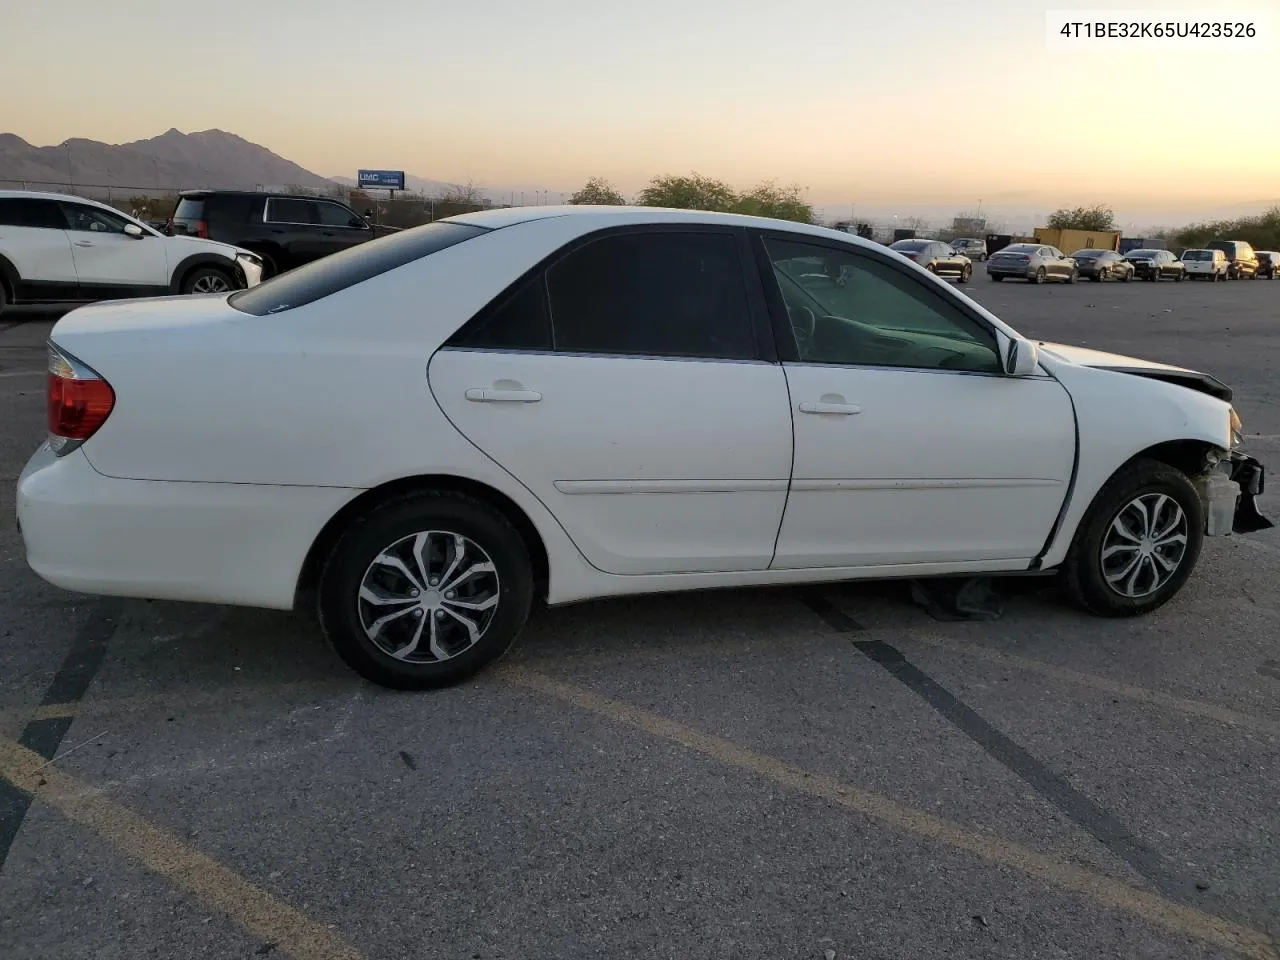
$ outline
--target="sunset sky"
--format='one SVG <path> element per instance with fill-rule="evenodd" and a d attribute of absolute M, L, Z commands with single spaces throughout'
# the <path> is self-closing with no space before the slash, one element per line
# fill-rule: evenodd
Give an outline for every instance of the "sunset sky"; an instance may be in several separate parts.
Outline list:
<path fill-rule="evenodd" d="M 1051 52 L 1046 43 L 1045 10 L 1106 7 L 1100 0 L 973 0 L 967 3 L 855 0 L 790 5 L 774 0 L 472 0 L 445 3 L 434 0 L 263 0 L 251 6 L 168 0 L 43 0 L 6 10 L 0 81 L 6 93 L 0 128 L 42 145 L 80 136 L 117 143 L 156 135 L 169 128 L 231 130 L 321 174 L 353 176 L 357 166 L 386 167 L 443 180 L 572 190 L 590 175 L 602 175 L 630 193 L 655 173 L 699 171 L 744 187 L 767 177 L 802 184 L 818 204 L 1053 206 L 1104 200 L 1134 213 L 1210 209 L 1280 197 L 1280 125 L 1276 111 L 1278 44 L 1244 44 L 1236 51 Z M 1232 0 L 1219 19 L 1280 13 L 1280 3 Z M 1122 10 L 1206 12 L 1205 3 L 1126 1 Z"/>

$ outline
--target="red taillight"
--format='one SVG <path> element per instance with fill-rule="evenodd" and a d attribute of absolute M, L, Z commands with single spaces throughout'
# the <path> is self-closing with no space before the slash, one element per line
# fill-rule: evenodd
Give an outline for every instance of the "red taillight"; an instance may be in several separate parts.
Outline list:
<path fill-rule="evenodd" d="M 196 222 L 196 232 L 198 237 L 204 239 L 208 239 L 207 221 L 201 220 Z"/>
<path fill-rule="evenodd" d="M 68 452 L 93 435 L 104 423 L 113 409 L 115 396 L 111 386 L 94 371 L 50 344 L 49 359 L 47 409 L 50 444 L 57 453 Z"/>

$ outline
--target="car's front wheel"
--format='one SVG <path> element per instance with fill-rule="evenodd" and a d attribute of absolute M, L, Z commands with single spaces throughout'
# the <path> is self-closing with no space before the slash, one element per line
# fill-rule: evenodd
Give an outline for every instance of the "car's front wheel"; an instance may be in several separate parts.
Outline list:
<path fill-rule="evenodd" d="M 1042 284 L 1046 282 L 1047 274 L 1044 267 L 1041 267 L 1036 270 L 1032 281 L 1036 284 Z"/>
<path fill-rule="evenodd" d="M 533 594 L 533 572 L 528 550 L 520 534 L 502 514 L 482 501 L 456 493 L 422 493 L 391 501 L 354 521 L 338 540 L 321 574 L 318 609 L 322 629 L 345 663 L 368 680 L 394 689 L 425 689 L 446 686 L 468 678 L 502 656 L 516 640 L 530 610 Z"/>
<path fill-rule="evenodd" d="M 1102 488 L 1081 524 L 1063 567 L 1067 591 L 1076 603 L 1099 616 L 1121 617 L 1145 614 L 1163 605 L 1181 589 L 1195 568 L 1204 539 L 1204 509 L 1193 485 L 1183 473 L 1159 461 L 1138 459 L 1123 468 Z"/>
<path fill-rule="evenodd" d="M 223 270 L 216 267 L 198 267 L 187 274 L 183 279 L 180 290 L 183 295 L 197 295 L 226 293 L 234 290 L 236 286 L 229 272 Z"/>
<path fill-rule="evenodd" d="M 972 274 L 972 266 L 966 264 L 961 268 L 960 279 L 961 284 L 970 282 Z"/>

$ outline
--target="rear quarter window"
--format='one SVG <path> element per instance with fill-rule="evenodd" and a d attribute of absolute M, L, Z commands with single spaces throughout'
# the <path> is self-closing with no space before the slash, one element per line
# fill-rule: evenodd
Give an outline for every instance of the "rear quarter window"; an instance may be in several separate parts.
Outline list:
<path fill-rule="evenodd" d="M 282 312 L 311 303 L 419 259 L 489 232 L 487 228 L 466 224 L 439 221 L 366 242 L 285 272 L 257 286 L 231 294 L 228 304 L 244 313 L 260 316 Z"/>
<path fill-rule="evenodd" d="M 190 220 L 199 220 L 203 218 L 204 208 L 204 197 L 191 198 L 185 197 L 179 200 L 173 214 L 173 219 Z"/>
<path fill-rule="evenodd" d="M 205 203 L 206 216 L 208 220 L 220 223 L 243 223 L 249 220 L 255 205 L 259 213 L 262 209 L 263 199 L 254 197 L 229 195 L 208 198 Z"/>

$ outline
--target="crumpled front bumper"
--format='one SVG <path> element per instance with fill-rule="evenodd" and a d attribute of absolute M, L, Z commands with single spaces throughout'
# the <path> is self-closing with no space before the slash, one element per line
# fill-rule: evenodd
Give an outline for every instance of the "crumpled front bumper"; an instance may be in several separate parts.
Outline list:
<path fill-rule="evenodd" d="M 1230 480 L 1238 485 L 1240 493 L 1235 509 L 1232 524 L 1232 533 L 1249 533 L 1274 527 L 1274 523 L 1261 515 L 1256 504 L 1256 497 L 1263 493 L 1265 484 L 1265 470 L 1260 461 L 1234 450 L 1224 462 Z"/>

